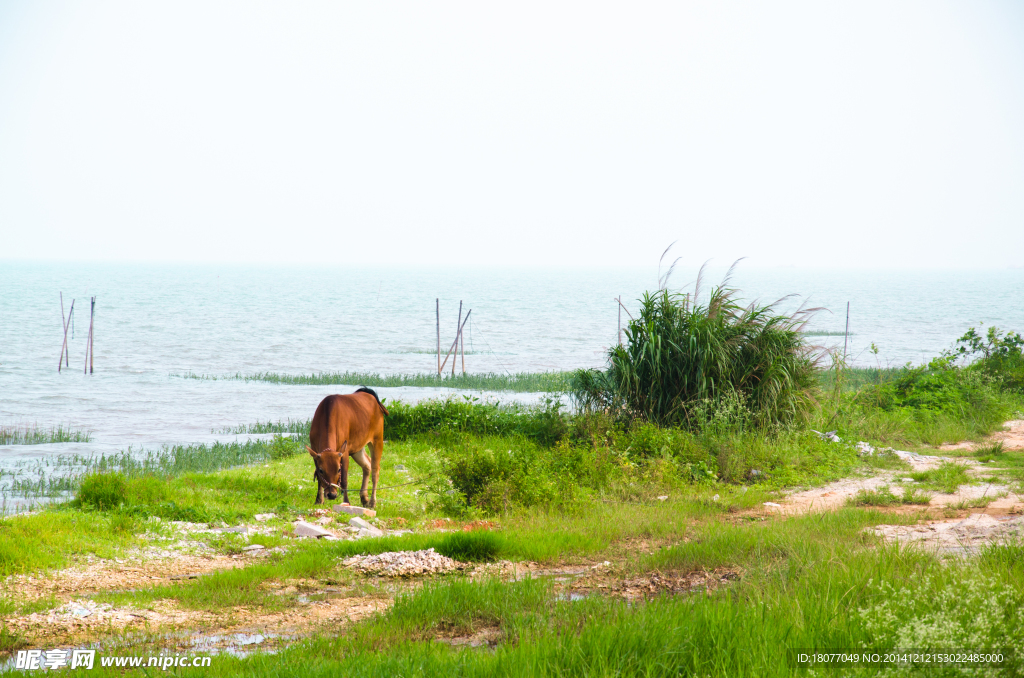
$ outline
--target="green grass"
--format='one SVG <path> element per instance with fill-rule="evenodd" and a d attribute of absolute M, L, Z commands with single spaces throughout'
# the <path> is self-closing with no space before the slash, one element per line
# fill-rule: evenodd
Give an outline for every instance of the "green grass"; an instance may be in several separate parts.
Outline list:
<path fill-rule="evenodd" d="M 58 425 L 47 429 L 36 426 L 23 425 L 25 426 L 0 426 L 0 445 L 35 445 L 57 443 L 80 442 L 91 442 L 91 432 Z"/>
<path fill-rule="evenodd" d="M 877 490 L 861 490 L 847 501 L 851 506 L 874 507 L 889 507 L 905 505 L 929 505 L 930 497 L 916 488 L 903 487 L 900 495 L 894 494 L 890 486 L 886 485 Z"/>
<path fill-rule="evenodd" d="M 513 374 L 499 374 L 495 373 L 442 375 L 430 374 L 400 374 L 384 375 L 377 373 L 349 372 L 323 372 L 307 375 L 293 375 L 270 372 L 221 376 L 186 373 L 185 378 L 205 380 L 226 380 L 259 381 L 289 385 L 343 385 L 377 387 L 418 387 L 447 388 L 467 390 L 525 392 L 563 392 L 568 389 L 571 372 L 552 371 L 537 373 L 522 372 Z"/>
<path fill-rule="evenodd" d="M 886 650 L 897 647 L 986 649 L 1015 647 L 1024 630 L 1024 583 L 1019 546 L 988 548 L 978 560 L 944 562 L 922 550 L 883 545 L 864 528 L 900 519 L 872 511 L 850 509 L 764 523 L 736 525 L 714 521 L 696 528 L 685 542 L 637 560 L 635 572 L 687 573 L 728 566 L 742 572 L 739 580 L 713 591 L 660 597 L 629 605 L 610 596 L 594 595 L 571 602 L 559 596 L 558 583 L 539 578 L 510 583 L 446 578 L 400 594 L 390 610 L 355 626 L 295 642 L 275 654 L 258 654 L 242 659 L 221 655 L 205 673 L 215 676 L 243 675 L 350 676 L 504 675 L 555 676 L 573 675 L 763 677 L 800 675 L 788 656 L 793 648 Z M 469 635 L 491 629 L 495 648 L 453 648 L 438 639 Z M 1020 662 L 998 668 L 992 675 L 1020 675 Z M 877 666 L 842 671 L 841 675 L 877 675 Z M 958 675 L 921 666 L 917 675 Z"/>
<path fill-rule="evenodd" d="M 35 572 L 64 567 L 76 556 L 94 555 L 111 559 L 123 549 L 140 544 L 135 534 L 139 527 L 135 522 L 113 515 L 96 512 L 45 510 L 35 514 L 0 518 L 0 577 L 12 574 Z"/>
<path fill-rule="evenodd" d="M 961 485 L 968 484 L 974 481 L 968 474 L 966 465 L 953 462 L 942 462 L 939 467 L 921 472 L 917 472 L 910 475 L 915 481 L 947 494 L 955 494 Z"/>

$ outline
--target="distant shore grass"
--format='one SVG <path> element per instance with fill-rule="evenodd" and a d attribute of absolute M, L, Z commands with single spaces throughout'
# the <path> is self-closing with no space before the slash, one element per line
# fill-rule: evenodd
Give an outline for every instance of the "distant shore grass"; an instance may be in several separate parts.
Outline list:
<path fill-rule="evenodd" d="M 0 426 L 0 444 L 7 445 L 33 445 L 55 443 L 80 442 L 90 442 L 91 436 L 90 432 L 74 429 L 60 425 L 46 429 L 35 425 L 25 426 Z"/>
<path fill-rule="evenodd" d="M 425 374 L 401 374 L 385 375 L 377 373 L 347 372 L 321 372 L 309 375 L 292 375 L 273 372 L 264 372 L 218 376 L 188 372 L 181 376 L 188 379 L 213 380 L 259 381 L 289 385 L 359 385 L 371 387 L 426 387 L 474 390 L 523 392 L 562 392 L 568 388 L 571 372 L 556 371 L 532 373 L 498 374 L 494 373 L 445 375 Z"/>

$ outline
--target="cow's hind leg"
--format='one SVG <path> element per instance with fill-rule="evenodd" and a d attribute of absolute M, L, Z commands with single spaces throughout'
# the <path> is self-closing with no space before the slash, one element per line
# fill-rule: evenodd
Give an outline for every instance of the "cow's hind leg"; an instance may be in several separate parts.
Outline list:
<path fill-rule="evenodd" d="M 367 487 L 371 469 L 370 461 L 366 458 L 365 448 L 351 454 L 351 458 L 362 468 L 363 472 L 362 482 L 360 492 L 360 497 L 361 505 L 366 507 L 368 502 L 367 493 Z"/>

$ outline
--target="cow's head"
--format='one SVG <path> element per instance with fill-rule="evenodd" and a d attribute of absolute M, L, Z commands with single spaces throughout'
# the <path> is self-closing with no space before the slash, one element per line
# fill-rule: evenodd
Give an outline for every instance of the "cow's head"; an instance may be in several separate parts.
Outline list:
<path fill-rule="evenodd" d="M 318 484 L 317 503 L 321 503 L 323 495 L 329 500 L 336 500 L 340 488 L 342 467 L 341 462 L 341 457 L 347 446 L 347 441 L 342 445 L 342 449 L 338 451 L 328 448 L 318 453 L 307 445 L 307 449 L 315 464 L 314 477 Z"/>

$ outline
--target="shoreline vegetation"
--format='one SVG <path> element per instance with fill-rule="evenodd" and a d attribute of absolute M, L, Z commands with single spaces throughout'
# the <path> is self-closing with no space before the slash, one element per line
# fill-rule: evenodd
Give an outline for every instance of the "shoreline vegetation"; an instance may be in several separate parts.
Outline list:
<path fill-rule="evenodd" d="M 91 432 L 78 429 L 58 424 L 57 426 L 46 428 L 41 428 L 37 425 L 6 426 L 0 425 L 0 445 L 35 445 L 57 443 L 91 442 Z"/>
<path fill-rule="evenodd" d="M 175 634 L 261 633 L 268 643 L 248 656 L 219 655 L 208 675 L 385 676 L 809 676 L 794 660 L 793 649 L 886 651 L 902 648 L 985 651 L 1017 647 L 1024 636 L 1024 541 L 1008 538 L 953 557 L 886 541 L 875 528 L 965 517 L 987 504 L 928 509 L 929 494 L 994 483 L 1024 495 L 1024 454 L 986 438 L 1011 418 L 1024 418 L 1024 339 L 1013 333 L 971 331 L 925 366 L 856 371 L 808 351 L 801 335 L 803 319 L 733 302 L 733 291 L 721 286 L 706 297 L 652 292 L 604 369 L 554 374 L 576 408 L 551 395 L 534 406 L 488 402 L 466 394 L 411 404 L 389 400 L 375 525 L 385 536 L 356 538 L 349 516 L 312 503 L 317 490 L 305 444 L 309 421 L 257 422 L 225 431 L 275 435 L 269 440 L 169 448 L 160 453 L 117 455 L 40 469 L 38 484 L 52 471 L 67 480 L 37 487 L 66 499 L 34 513 L 0 518 L 0 651 L 87 643 L 122 648 L 129 637 L 135 654 L 167 652 Z M 901 478 L 899 495 L 885 484 L 836 508 L 795 516 L 774 509 L 793 489 L 882 475 Z M 430 549 L 463 563 L 449 573 L 389 578 L 363 573 L 346 564 L 351 556 Z M 75 599 L 139 615 L 175 612 L 159 624 L 67 626 L 33 622 Z M 112 572 L 109 584 L 37 593 L 56 571 L 85 564 Z M 949 453 L 960 461 L 918 471 L 890 447 L 922 451 L 960 441 L 976 441 Z M 186 572 L 173 559 L 147 561 L 147 578 L 129 586 L 118 573 L 150 549 L 191 558 Z M 293 521 L 317 522 L 334 532 L 332 541 L 294 538 Z M 1024 675 L 1024 654 L 994 665 L 962 675 Z M 898 675 L 961 675 L 960 667 L 904 666 Z M 879 675 L 877 664 L 845 668 L 843 675 Z M 227 564 L 199 573 L 194 569 L 218 559 Z M 96 675 L 120 675 L 121 669 L 96 667 Z M 372 611 L 348 621 L 357 604 Z"/>
<path fill-rule="evenodd" d="M 189 379 L 204 380 L 257 381 L 287 385 L 346 385 L 376 387 L 424 387 L 487 391 L 536 392 L 562 392 L 569 387 L 571 372 L 558 371 L 540 372 L 521 372 L 513 374 L 484 373 L 480 374 L 473 373 L 450 375 L 422 374 L 397 374 L 385 375 L 377 373 L 347 372 L 323 372 L 307 375 L 294 375 L 272 372 L 262 372 L 250 374 L 218 375 L 198 374 L 190 372 L 178 376 Z"/>

